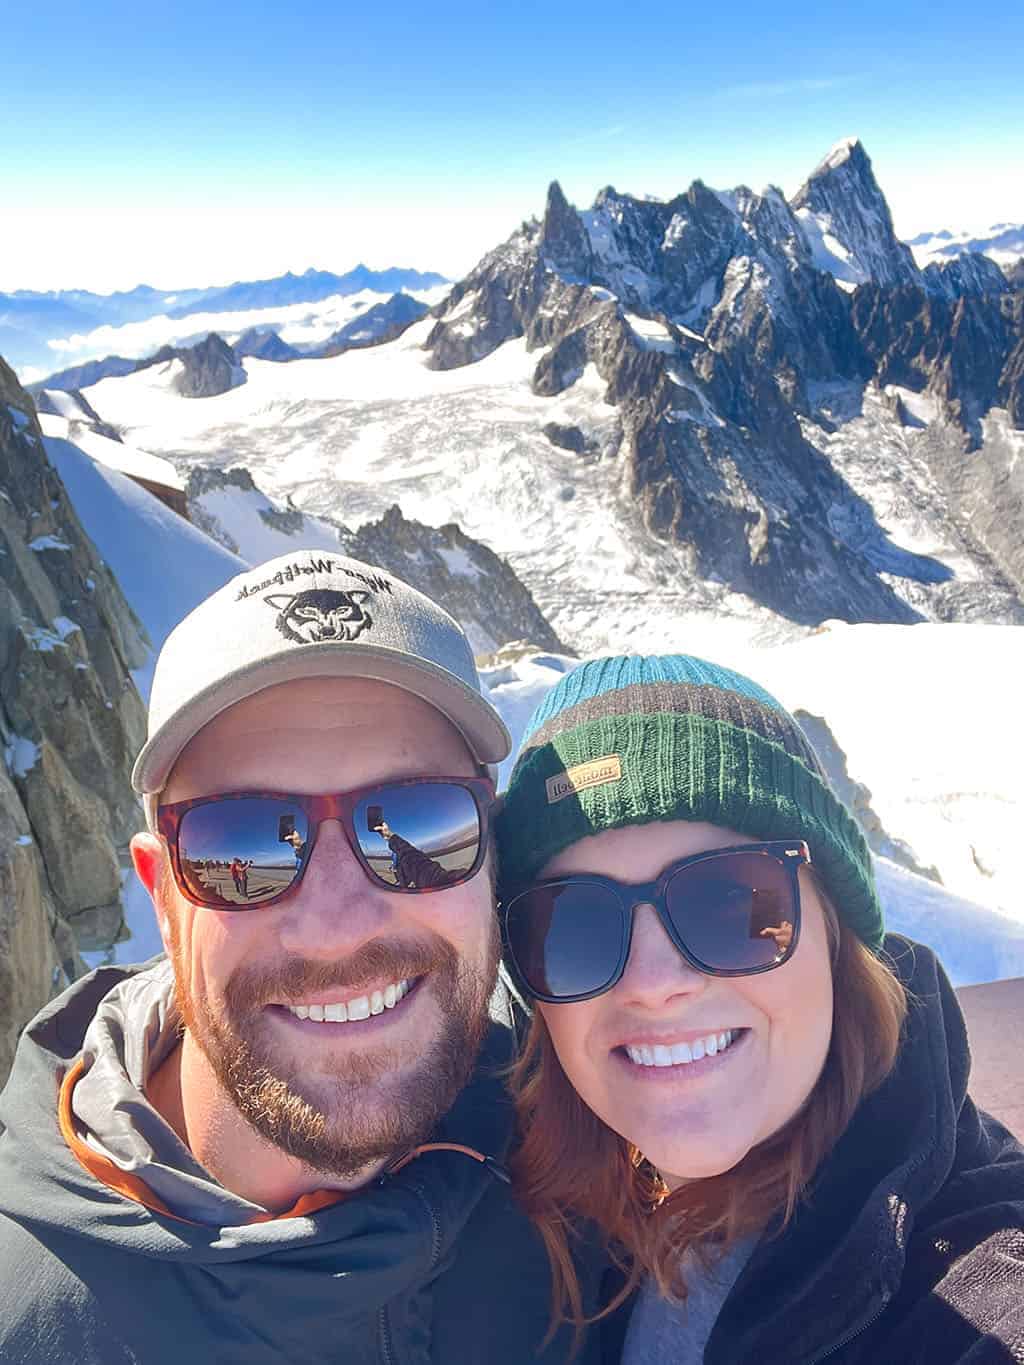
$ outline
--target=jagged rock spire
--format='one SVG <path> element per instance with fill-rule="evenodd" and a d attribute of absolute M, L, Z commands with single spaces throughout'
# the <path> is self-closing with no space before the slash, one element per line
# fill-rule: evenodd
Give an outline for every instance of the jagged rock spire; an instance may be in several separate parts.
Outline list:
<path fill-rule="evenodd" d="M 896 238 L 888 205 L 874 175 L 871 162 L 859 139 L 847 138 L 836 143 L 790 202 L 813 240 L 815 230 L 836 240 L 850 253 L 850 282 L 857 283 L 870 278 L 883 285 L 919 284 L 919 273 L 909 249 Z"/>
<path fill-rule="evenodd" d="M 540 248 L 543 258 L 554 268 L 586 278 L 589 274 L 592 262 L 591 248 L 585 227 L 579 215 L 567 200 L 557 180 L 550 183 L 542 228 Z"/>

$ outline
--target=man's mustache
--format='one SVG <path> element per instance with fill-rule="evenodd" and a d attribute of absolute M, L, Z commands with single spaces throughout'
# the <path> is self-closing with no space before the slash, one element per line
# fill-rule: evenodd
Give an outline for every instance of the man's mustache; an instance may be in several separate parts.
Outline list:
<path fill-rule="evenodd" d="M 231 978 L 225 990 L 226 1003 L 232 1012 L 249 1012 L 270 1003 L 298 1001 L 333 988 L 356 994 L 379 986 L 381 982 L 395 982 L 437 971 L 453 974 L 458 970 L 458 958 L 453 945 L 436 936 L 428 942 L 392 942 L 380 940 L 367 943 L 343 960 L 314 962 L 294 955 L 267 965 L 240 968 Z"/>

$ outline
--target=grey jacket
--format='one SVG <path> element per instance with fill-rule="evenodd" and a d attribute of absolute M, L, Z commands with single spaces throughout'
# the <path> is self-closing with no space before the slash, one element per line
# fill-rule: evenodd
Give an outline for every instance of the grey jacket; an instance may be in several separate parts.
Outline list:
<path fill-rule="evenodd" d="M 162 962 L 142 968 L 103 968 L 77 983 L 36 1017 L 21 1040 L 12 1073 L 0 1100 L 0 1361 L 5 1365 L 148 1365 L 343 1362 L 347 1365 L 514 1365 L 568 1360 L 570 1339 L 563 1332 L 541 1350 L 549 1320 L 549 1271 L 542 1245 L 492 1165 L 452 1152 L 427 1152 L 395 1174 L 311 1215 L 251 1224 L 252 1207 L 215 1183 L 145 1100 L 141 1082 L 173 1040 L 168 967 Z M 435 1136 L 501 1159 L 512 1135 L 512 1111 L 496 1071 L 512 1059 L 511 1029 L 493 1023 L 475 1076 Z M 58 1093 L 68 1069 L 82 1059 L 88 1067 L 73 1093 L 74 1123 L 178 1216 L 155 1212 L 88 1173 L 67 1145 L 58 1124 Z M 601 1259 L 583 1266 L 588 1298 L 596 1300 Z M 581 1365 L 592 1365 L 595 1340 L 580 1355 Z"/>

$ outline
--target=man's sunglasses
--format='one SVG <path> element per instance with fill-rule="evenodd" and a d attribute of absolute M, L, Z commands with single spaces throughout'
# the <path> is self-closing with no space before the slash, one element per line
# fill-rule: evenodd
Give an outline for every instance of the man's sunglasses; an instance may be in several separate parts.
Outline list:
<path fill-rule="evenodd" d="M 811 863 L 808 846 L 798 839 L 755 843 L 707 851 L 669 864 L 653 882 L 629 884 L 595 874 L 568 875 L 538 882 L 514 896 L 503 907 L 503 928 L 508 957 L 530 995 L 545 1003 L 571 1003 L 590 999 L 611 989 L 622 977 L 629 955 L 635 907 L 650 903 L 672 943 L 685 960 L 702 974 L 727 977 L 763 973 L 784 964 L 796 949 L 800 927 L 799 866 Z"/>
<path fill-rule="evenodd" d="M 230 792 L 159 806 L 157 829 L 168 845 L 174 878 L 183 895 L 198 905 L 230 912 L 271 906 L 296 889 L 305 873 L 323 820 L 339 820 L 351 849 L 369 880 L 394 892 L 411 893 L 441 891 L 467 882 L 480 868 L 486 854 L 494 786 L 488 778 L 418 777 L 383 783 L 342 793 L 315 796 L 269 791 Z"/>

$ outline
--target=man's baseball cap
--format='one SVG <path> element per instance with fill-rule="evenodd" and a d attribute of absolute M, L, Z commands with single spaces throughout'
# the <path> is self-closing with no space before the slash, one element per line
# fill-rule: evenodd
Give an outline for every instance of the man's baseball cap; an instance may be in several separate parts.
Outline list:
<path fill-rule="evenodd" d="M 373 679 L 397 686 L 434 705 L 460 732 L 479 763 L 498 764 L 511 750 L 511 737 L 497 712 L 482 695 L 470 644 L 458 623 L 429 598 L 387 572 L 339 554 L 299 550 L 243 572 L 207 598 L 174 628 L 159 654 L 151 692 L 148 739 L 136 761 L 131 782 L 139 794 L 159 793 L 184 746 L 215 716 L 245 698 L 281 682 L 315 676 Z"/>

